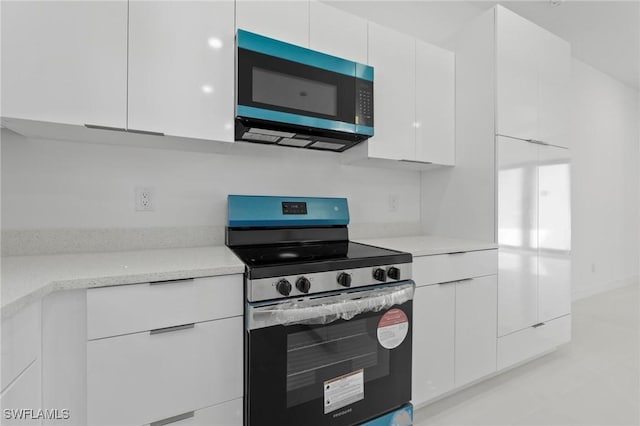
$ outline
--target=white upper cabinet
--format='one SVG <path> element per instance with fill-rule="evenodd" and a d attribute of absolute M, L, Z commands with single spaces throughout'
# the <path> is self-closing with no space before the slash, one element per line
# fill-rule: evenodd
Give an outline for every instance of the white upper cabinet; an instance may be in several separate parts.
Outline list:
<path fill-rule="evenodd" d="M 234 1 L 216 0 L 196 2 L 134 1 L 130 1 L 129 34 L 129 87 L 128 112 L 130 129 L 157 132 L 176 136 L 233 142 L 234 138 Z"/>
<path fill-rule="evenodd" d="M 496 12 L 497 114 L 497 134 L 529 140 L 533 139 L 560 146 L 568 146 L 568 92 L 570 73 L 570 47 L 568 43 L 538 26 L 503 7 L 497 6 Z"/>
<path fill-rule="evenodd" d="M 80 125 L 88 124 L 122 128 L 126 126 L 127 50 L 127 1 L 74 2 L 26 1 L 9 1 L 2 3 L 2 117 L 8 117 Z"/>
<path fill-rule="evenodd" d="M 570 44 L 551 33 L 542 30 L 539 38 L 541 45 L 538 68 L 539 81 L 538 94 L 538 139 L 556 146 L 569 147 L 569 93 L 571 69 L 571 57 Z"/>
<path fill-rule="evenodd" d="M 368 38 L 369 64 L 374 67 L 374 120 L 375 136 L 368 140 L 369 157 L 397 160 L 413 160 L 415 156 L 415 44 L 414 38 L 370 22 Z"/>
<path fill-rule="evenodd" d="M 497 7 L 496 11 L 497 81 L 497 134 L 529 139 L 537 139 L 538 107 L 538 75 L 537 64 L 539 27 L 527 20 L 502 7 Z"/>
<path fill-rule="evenodd" d="M 455 58 L 454 53 L 420 41 L 416 41 L 415 49 L 416 61 L 415 95 L 416 123 L 415 160 L 445 165 L 453 165 L 455 161 Z"/>
<path fill-rule="evenodd" d="M 309 47 L 309 1 L 305 0 L 295 1 L 247 0 L 236 0 L 236 28 L 245 30 L 282 41 L 304 47 Z"/>
<path fill-rule="evenodd" d="M 311 49 L 336 56 L 363 64 L 367 64 L 367 21 L 354 15 L 345 12 L 316 0 L 311 0 L 310 5 L 310 25 L 309 32 Z"/>

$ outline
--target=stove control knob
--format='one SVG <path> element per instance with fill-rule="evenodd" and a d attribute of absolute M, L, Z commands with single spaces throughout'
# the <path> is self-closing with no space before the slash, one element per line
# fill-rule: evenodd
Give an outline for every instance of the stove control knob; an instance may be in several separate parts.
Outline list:
<path fill-rule="evenodd" d="M 276 290 L 281 294 L 285 296 L 287 296 L 290 294 L 292 287 L 289 281 L 285 279 L 280 279 L 276 285 Z"/>
<path fill-rule="evenodd" d="M 384 269 L 380 268 L 376 268 L 373 272 L 373 277 L 375 280 L 383 282 L 386 281 L 386 272 Z"/>
<path fill-rule="evenodd" d="M 399 268 L 395 267 L 390 267 L 389 269 L 388 267 L 387 273 L 388 277 L 393 280 L 400 280 L 401 275 L 400 270 Z"/>
<path fill-rule="evenodd" d="M 338 284 L 344 287 L 349 287 L 351 286 L 352 278 L 350 274 L 345 272 L 338 274 L 337 280 Z"/>
<path fill-rule="evenodd" d="M 297 279 L 296 283 L 296 287 L 300 292 L 304 293 L 308 293 L 311 285 L 310 281 L 306 278 L 305 277 L 301 277 Z"/>

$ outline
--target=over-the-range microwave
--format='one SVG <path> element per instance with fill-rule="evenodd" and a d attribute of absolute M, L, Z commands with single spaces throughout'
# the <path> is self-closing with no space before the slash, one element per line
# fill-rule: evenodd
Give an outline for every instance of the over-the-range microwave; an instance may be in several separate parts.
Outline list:
<path fill-rule="evenodd" d="M 374 132 L 373 85 L 374 71 L 372 67 L 259 35 L 243 30 L 237 30 L 235 140 L 332 151 L 343 151 L 372 136 Z"/>

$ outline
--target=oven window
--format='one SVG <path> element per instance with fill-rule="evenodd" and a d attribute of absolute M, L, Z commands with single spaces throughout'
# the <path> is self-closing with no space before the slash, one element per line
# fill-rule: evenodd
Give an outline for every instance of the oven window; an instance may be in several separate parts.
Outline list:
<path fill-rule="evenodd" d="M 265 69 L 258 67 L 252 67 L 252 82 L 253 86 L 252 97 L 253 102 L 261 103 L 291 109 L 333 116 L 337 116 L 337 86 L 332 84 Z"/>
<path fill-rule="evenodd" d="M 323 383 L 328 380 L 363 369 L 365 383 L 388 375 L 390 367 L 389 352 L 378 344 L 376 333 L 378 317 L 347 321 L 324 326 L 309 326 L 307 330 L 295 332 L 287 335 L 287 408 L 323 397 Z"/>

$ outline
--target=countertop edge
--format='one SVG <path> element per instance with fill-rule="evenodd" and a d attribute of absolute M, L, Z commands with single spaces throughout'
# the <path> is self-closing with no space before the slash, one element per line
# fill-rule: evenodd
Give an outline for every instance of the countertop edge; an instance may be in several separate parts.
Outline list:
<path fill-rule="evenodd" d="M 181 270 L 153 273 L 145 273 L 129 275 L 115 275 L 100 277 L 54 280 L 46 283 L 36 289 L 14 300 L 2 305 L 0 318 L 4 319 L 9 318 L 31 303 L 44 298 L 50 294 L 60 291 L 79 290 L 84 290 L 92 288 L 138 284 L 142 284 L 157 281 L 163 281 L 183 279 L 242 274 L 244 271 L 244 264 L 229 266 L 223 266 L 212 268 L 197 269 L 189 270 Z"/>

